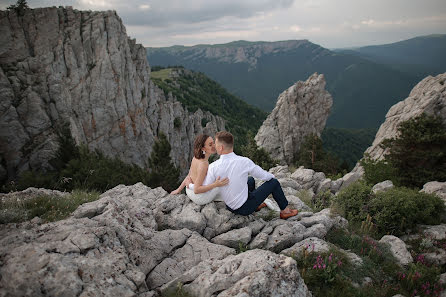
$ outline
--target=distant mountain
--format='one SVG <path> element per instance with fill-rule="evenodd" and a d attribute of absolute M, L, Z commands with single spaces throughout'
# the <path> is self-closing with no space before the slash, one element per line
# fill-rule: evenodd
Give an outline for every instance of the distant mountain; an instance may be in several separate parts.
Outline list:
<path fill-rule="evenodd" d="M 340 49 L 335 52 L 347 53 L 358 56 L 380 64 L 385 64 L 397 70 L 417 76 L 420 80 L 428 75 L 436 75 L 446 71 L 446 34 L 439 34 L 435 35 L 431 35 L 418 37 L 394 43 L 382 45 L 369 46 L 346 50 Z"/>
<path fill-rule="evenodd" d="M 226 44 L 214 45 L 200 45 L 191 47 L 177 46 L 166 48 L 147 48 L 147 54 L 151 65 L 182 65 L 187 68 L 202 72 L 218 82 L 229 91 L 249 103 L 269 112 L 275 105 L 278 95 L 298 80 L 306 80 L 313 72 L 324 73 L 327 83 L 327 88 L 334 98 L 332 113 L 327 122 L 327 126 L 346 128 L 376 128 L 381 124 L 388 109 L 394 104 L 407 96 L 410 90 L 418 80 L 416 76 L 399 71 L 385 65 L 379 64 L 354 54 L 334 52 L 305 40 L 292 40 L 276 42 L 256 42 L 238 41 Z"/>
<path fill-rule="evenodd" d="M 246 145 L 249 137 L 253 137 L 263 122 L 266 118 L 266 112 L 248 104 L 239 98 L 231 94 L 220 85 L 203 74 L 178 67 L 172 68 L 152 67 L 151 80 L 168 95 L 170 93 L 190 111 L 193 112 L 199 108 L 202 110 L 207 111 L 226 120 L 226 127 L 230 132 L 234 134 L 236 145 L 235 150 L 239 152 L 242 145 Z M 206 125 L 203 121 L 202 126 Z"/>

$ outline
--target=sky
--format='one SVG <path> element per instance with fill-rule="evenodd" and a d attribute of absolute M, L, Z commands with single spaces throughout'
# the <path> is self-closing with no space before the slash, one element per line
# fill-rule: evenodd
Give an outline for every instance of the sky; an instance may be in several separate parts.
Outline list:
<path fill-rule="evenodd" d="M 126 27 L 127 34 L 146 47 L 162 47 L 176 45 L 219 44 L 238 40 L 259 41 L 273 41 L 299 39 L 307 39 L 326 48 L 344 48 L 391 43 L 423 35 L 436 34 L 446 34 L 446 0 L 126 0 L 62 0 L 58 1 L 42 0 L 28 0 L 28 5 L 32 8 L 52 6 L 69 6 L 81 10 L 116 10 Z M 0 0 L 0 9 L 4 9 L 17 1 Z"/>

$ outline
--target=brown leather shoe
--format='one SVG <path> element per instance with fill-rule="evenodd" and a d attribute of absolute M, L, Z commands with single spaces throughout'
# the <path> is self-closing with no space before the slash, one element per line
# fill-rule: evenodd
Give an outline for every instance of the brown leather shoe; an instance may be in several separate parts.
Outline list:
<path fill-rule="evenodd" d="M 263 208 L 268 206 L 265 204 L 267 203 L 261 203 L 258 207 L 256 211 L 258 211 Z"/>
<path fill-rule="evenodd" d="M 298 210 L 296 209 L 291 209 L 289 213 L 280 213 L 280 218 L 282 219 L 286 219 L 290 217 L 295 216 L 298 214 Z"/>

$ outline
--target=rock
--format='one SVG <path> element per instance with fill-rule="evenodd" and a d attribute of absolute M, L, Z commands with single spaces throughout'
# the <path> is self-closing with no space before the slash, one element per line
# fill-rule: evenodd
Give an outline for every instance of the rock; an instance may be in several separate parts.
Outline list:
<path fill-rule="evenodd" d="M 302 218 L 300 221 L 301 224 L 307 228 L 312 226 L 316 224 L 322 224 L 328 229 L 327 231 L 331 229 L 334 223 L 334 219 L 330 217 L 330 209 L 325 209 L 311 216 Z"/>
<path fill-rule="evenodd" d="M 247 297 L 252 296 L 283 296 L 310 297 L 311 295 L 299 274 L 295 260 L 283 255 L 277 255 L 271 252 L 262 250 L 251 250 L 240 254 L 228 257 L 222 260 L 210 260 L 204 261 L 162 287 L 162 291 L 168 291 L 175 290 L 180 283 L 182 286 L 183 290 L 194 296 L 212 296 L 217 294 L 222 297 L 231 296 L 243 296 Z"/>
<path fill-rule="evenodd" d="M 247 245 L 251 240 L 252 231 L 249 227 L 245 227 L 240 229 L 235 229 L 219 235 L 213 238 L 212 242 L 217 244 L 226 246 L 234 248 L 239 248 L 240 244 Z"/>
<path fill-rule="evenodd" d="M 440 116 L 443 120 L 443 124 L 446 124 L 446 84 L 444 83 L 446 79 L 446 73 L 444 73 L 436 76 L 437 77 L 428 76 L 415 86 L 410 93 L 408 98 L 399 102 L 391 107 L 387 114 L 384 122 L 380 127 L 371 146 L 367 149 L 365 153 L 369 154 L 372 159 L 377 160 L 383 159 L 385 152 L 380 146 L 383 140 L 396 137 L 398 132 L 398 127 L 400 123 L 416 117 L 424 113 L 430 115 Z"/>
<path fill-rule="evenodd" d="M 32 224 L 39 225 L 43 223 L 43 220 L 40 218 L 36 216 L 37 217 L 35 217 L 30 221 Z"/>
<path fill-rule="evenodd" d="M 296 258 L 299 258 L 303 256 L 303 252 L 306 251 L 309 253 L 323 253 L 328 252 L 330 248 L 330 244 L 325 241 L 322 239 L 315 237 L 309 237 L 295 244 L 291 247 L 284 250 L 280 253 L 288 256 L 292 256 Z"/>
<path fill-rule="evenodd" d="M 46 196 L 56 198 L 61 197 L 65 197 L 70 196 L 70 193 L 40 188 L 30 187 L 22 191 L 14 192 L 5 194 L 0 192 L 0 202 L 12 202 L 17 201 L 22 203 L 39 197 Z"/>
<path fill-rule="evenodd" d="M 363 170 L 361 173 L 361 171 L 359 172 L 351 172 L 346 174 L 342 179 L 342 184 L 339 190 L 341 190 L 348 187 L 348 186 L 361 179 L 363 175 Z"/>
<path fill-rule="evenodd" d="M 330 191 L 332 186 L 332 182 L 331 179 L 327 178 L 321 182 L 317 188 L 316 193 L 316 194 L 320 193 L 324 193 L 326 191 Z"/>
<path fill-rule="evenodd" d="M 292 174 L 289 172 L 289 168 L 287 165 L 283 165 L 283 166 L 278 165 L 278 166 L 272 168 L 268 171 L 274 175 L 276 179 L 286 178 L 290 176 Z"/>
<path fill-rule="evenodd" d="M 435 248 L 435 251 L 427 253 L 423 253 L 422 255 L 424 256 L 427 263 L 432 264 L 437 266 L 441 266 L 445 264 L 446 264 L 446 251 L 443 249 L 439 248 Z"/>
<path fill-rule="evenodd" d="M 286 195 L 286 197 L 289 203 L 289 205 L 299 210 L 300 211 L 311 211 L 311 208 L 308 206 L 300 199 L 296 196 L 292 195 Z"/>
<path fill-rule="evenodd" d="M 147 277 L 147 283 L 149 288 L 152 289 L 156 288 L 166 283 L 179 276 L 202 261 L 208 259 L 222 259 L 230 255 L 235 254 L 235 250 L 227 247 L 211 243 L 202 237 L 197 233 L 193 233 L 187 241 L 185 245 L 175 251 L 172 255 L 165 259 L 153 269 Z"/>
<path fill-rule="evenodd" d="M 332 193 L 337 193 L 340 189 L 342 185 L 344 180 L 341 178 L 338 179 L 334 181 L 332 181 L 330 190 L 331 190 Z"/>
<path fill-rule="evenodd" d="M 352 252 L 341 249 L 340 249 L 347 257 L 352 264 L 356 266 L 361 266 L 363 263 L 363 261 L 361 257 L 360 257 L 356 254 Z"/>
<path fill-rule="evenodd" d="M 298 222 L 286 221 L 275 227 L 273 232 L 269 235 L 266 243 L 265 248 L 274 252 L 279 252 L 284 249 L 289 247 L 303 239 L 303 235 L 305 231 L 305 227 Z"/>
<path fill-rule="evenodd" d="M 392 235 L 386 235 L 381 238 L 379 242 L 382 243 L 386 243 L 390 245 L 390 250 L 393 255 L 397 260 L 400 265 L 405 266 L 413 262 L 413 259 L 406 246 L 404 242 L 400 239 L 399 238 Z"/>
<path fill-rule="evenodd" d="M 444 200 L 446 204 L 446 182 L 444 182 L 432 181 L 425 184 L 422 189 L 421 192 L 429 193 L 430 194 L 434 194 L 438 196 Z"/>
<path fill-rule="evenodd" d="M 373 186 L 372 191 L 374 193 L 383 192 L 388 191 L 388 190 L 393 188 L 394 186 L 392 181 L 388 180 L 381 182 Z"/>
<path fill-rule="evenodd" d="M 316 191 L 319 186 L 320 182 L 321 182 L 326 179 L 324 173 L 320 172 L 315 172 L 314 170 L 310 169 L 306 169 L 302 167 L 299 167 L 291 176 L 291 178 L 295 179 L 302 189 Z"/>
<path fill-rule="evenodd" d="M 283 189 L 288 187 L 296 190 L 300 190 L 301 188 L 301 187 L 294 179 L 287 177 L 286 177 L 278 180 Z"/>
<path fill-rule="evenodd" d="M 272 158 L 280 160 L 281 162 L 290 164 L 307 135 L 314 134 L 319 136 L 325 126 L 333 101 L 331 96 L 325 89 L 325 80 L 323 75 L 319 75 L 315 73 L 305 82 L 299 81 L 281 94 L 279 96 L 275 107 L 260 128 L 255 138 L 258 146 L 263 148 L 270 153 Z"/>
<path fill-rule="evenodd" d="M 422 226 L 424 230 L 423 231 L 424 236 L 437 240 L 442 240 L 446 239 L 446 224 L 439 224 L 441 225 L 423 226 Z"/>
<path fill-rule="evenodd" d="M 224 120 L 206 111 L 189 112 L 171 94 L 166 96 L 150 79 L 151 74 L 144 47 L 128 37 L 125 27 L 115 11 L 94 12 L 76 10 L 70 7 L 47 7 L 27 10 L 20 22 L 14 10 L 0 11 L 2 34 L 0 38 L 0 92 L 2 96 L 0 107 L 0 143 L 9 143 L 0 150 L 1 165 L 0 176 L 6 171 L 10 180 L 25 170 L 40 170 L 52 168 L 49 162 L 58 148 L 57 129 L 68 123 L 69 131 L 77 144 L 85 144 L 91 151 L 98 150 L 107 155 L 144 168 L 159 132 L 163 132 L 170 142 L 172 160 L 185 174 L 188 170 L 195 135 L 205 132 L 211 134 L 226 128 Z M 181 127 L 175 127 L 174 118 L 181 119 Z M 206 127 L 202 127 L 202 119 L 208 120 Z"/>
<path fill-rule="evenodd" d="M 320 238 L 324 238 L 328 231 L 327 232 L 327 227 L 323 224 L 319 223 L 314 225 L 313 225 L 305 230 L 305 232 L 303 236 L 303 238 L 314 237 Z"/>

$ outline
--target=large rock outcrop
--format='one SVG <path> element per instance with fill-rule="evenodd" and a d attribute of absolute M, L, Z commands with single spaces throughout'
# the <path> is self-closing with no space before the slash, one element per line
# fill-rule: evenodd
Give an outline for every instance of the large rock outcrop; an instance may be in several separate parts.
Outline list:
<path fill-rule="evenodd" d="M 408 98 L 392 106 L 388 112 L 384 123 L 380 126 L 372 145 L 367 149 L 365 153 L 369 154 L 372 159 L 378 160 L 384 158 L 385 152 L 380 146 L 383 140 L 396 137 L 398 136 L 398 127 L 400 123 L 416 117 L 423 113 L 440 117 L 443 119 L 443 123 L 446 124 L 446 73 L 444 73 L 436 76 L 437 77 L 428 76 L 415 86 L 410 93 Z"/>
<path fill-rule="evenodd" d="M 299 81 L 281 94 L 278 98 L 276 106 L 265 121 L 259 130 L 255 138 L 257 145 L 266 149 L 270 153 L 272 157 L 279 160 L 283 163 L 291 163 L 299 149 L 305 137 L 310 134 L 320 135 L 325 126 L 333 101 L 331 96 L 325 89 L 325 80 L 323 75 L 316 73 L 310 76 L 306 82 Z"/>
<path fill-rule="evenodd" d="M 263 209 L 251 216 L 238 216 L 227 210 L 223 202 L 213 202 L 203 206 L 197 205 L 184 195 L 171 196 L 161 188 L 152 189 L 140 183 L 130 186 L 118 186 L 102 194 L 99 200 L 81 205 L 69 218 L 58 222 L 42 224 L 41 220 L 35 219 L 19 224 L 0 225 L 0 296 L 89 296 L 94 293 L 106 296 L 159 296 L 159 291 L 175 287 L 178 282 L 184 283 L 184 288 L 197 296 L 209 296 L 217 291 L 224 296 L 311 296 L 301 278 L 295 260 L 276 254 L 308 238 L 323 238 L 332 227 L 345 227 L 347 222 L 342 217 L 330 215 L 329 208 L 317 213 L 305 212 L 287 220 L 280 220 L 277 212 L 275 219 L 271 219 L 269 210 Z M 294 179 L 286 167 L 277 167 L 272 170 L 282 181 L 296 181 L 283 188 L 291 205 L 304 209 L 309 209 L 297 196 L 297 192 L 305 186 L 300 180 Z M 30 190 L 2 196 L 2 201 L 29 196 Z M 236 251 L 240 246 L 258 250 L 249 251 L 236 256 Z M 240 235 L 240 241 L 234 238 Z"/>
<path fill-rule="evenodd" d="M 157 136 L 160 131 L 167 135 L 172 147 L 171 155 L 176 165 L 185 170 L 189 167 L 192 144 L 195 135 L 206 130 L 209 134 L 225 128 L 223 119 L 201 111 L 190 113 L 170 95 L 166 97 L 150 80 L 150 68 L 146 58 L 145 48 L 128 37 L 121 20 L 114 11 L 100 12 L 80 11 L 69 8 L 53 8 L 27 9 L 22 17 L 14 11 L 0 11 L 0 180 L 6 177 L 12 178 L 23 170 L 47 168 L 49 160 L 58 146 L 56 134 L 56 128 L 68 123 L 75 142 L 87 144 L 90 149 L 98 149 L 106 154 L 140 166 L 144 166 Z M 174 118 L 181 119 L 181 127 L 174 127 Z M 204 129 L 201 124 L 202 117 L 209 121 Z"/>

